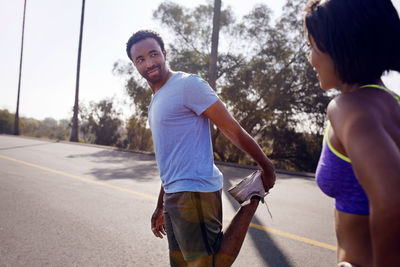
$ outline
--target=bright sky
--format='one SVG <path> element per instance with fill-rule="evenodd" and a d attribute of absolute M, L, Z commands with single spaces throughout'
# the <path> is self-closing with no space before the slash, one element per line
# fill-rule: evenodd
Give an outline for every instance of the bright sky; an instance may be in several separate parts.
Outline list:
<path fill-rule="evenodd" d="M 20 116 L 42 119 L 49 117 L 56 119 L 69 119 L 72 115 L 72 108 L 74 104 L 78 41 L 82 0 L 27 0 L 24 47 L 20 102 Z M 152 19 L 152 13 L 163 0 L 86 0 L 84 29 L 80 79 L 80 92 L 79 97 L 82 102 L 99 101 L 105 98 L 115 97 L 127 113 L 127 105 L 122 103 L 130 99 L 125 95 L 122 79 L 112 74 L 113 63 L 120 59 L 127 60 L 125 52 L 125 43 L 132 33 L 140 29 L 154 29 L 162 34 L 167 44 L 168 38 L 158 22 Z M 14 114 L 16 108 L 23 10 L 24 0 L 0 0 L 0 109 L 7 109 Z M 230 5 L 237 16 L 245 15 L 257 3 L 263 2 L 275 11 L 275 15 L 279 15 L 284 0 L 222 0 L 223 6 Z M 400 74 L 394 74 L 384 80 L 390 88 L 400 93 Z M 174 0 L 182 5 L 192 7 L 208 1 L 206 0 Z M 392 0 L 396 6 L 400 11 L 400 0 Z"/>

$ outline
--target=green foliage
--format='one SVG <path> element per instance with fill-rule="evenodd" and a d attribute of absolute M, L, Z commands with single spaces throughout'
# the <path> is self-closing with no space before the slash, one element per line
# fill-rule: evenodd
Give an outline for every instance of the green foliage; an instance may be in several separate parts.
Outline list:
<path fill-rule="evenodd" d="M 167 1 L 162 3 L 153 13 L 153 17 L 158 20 L 169 29 L 174 39 L 170 40 L 170 44 L 168 48 L 168 59 L 170 67 L 174 70 L 198 74 L 205 79 L 208 80 L 208 68 L 210 52 L 210 47 L 212 31 L 213 7 L 211 3 L 200 5 L 192 9 L 185 8 L 176 3 Z M 228 36 L 229 28 L 234 22 L 234 17 L 232 12 L 229 8 L 221 10 L 220 21 L 220 31 L 227 33 L 223 36 Z M 224 65 L 226 69 L 233 63 L 229 60 Z M 229 57 L 227 53 L 220 53 L 219 57 Z"/>
<path fill-rule="evenodd" d="M 276 135 L 274 135 L 273 150 L 274 151 L 270 156 L 276 163 L 276 168 L 283 168 L 289 170 L 299 170 L 314 171 L 315 165 L 318 160 L 320 152 L 320 148 L 322 143 L 322 136 L 317 134 L 307 133 L 300 133 L 293 130 L 284 128 L 282 129 L 276 130 Z"/>
<path fill-rule="evenodd" d="M 147 128 L 146 123 L 148 115 L 148 106 L 151 100 L 152 93 L 146 82 L 138 75 L 134 71 L 132 64 L 126 64 L 121 61 L 119 61 L 114 64 L 113 73 L 120 76 L 125 76 L 126 81 L 125 86 L 127 94 L 131 98 L 134 108 L 134 112 L 128 121 L 125 129 L 126 133 L 126 139 L 123 140 L 120 146 L 135 150 L 153 152 L 153 145 L 151 135 L 151 131 Z"/>
<path fill-rule="evenodd" d="M 145 151 L 153 151 L 153 148 L 152 137 L 150 129 L 149 129 L 145 127 L 145 121 L 144 121 L 134 115 L 129 118 L 126 128 L 127 132 L 127 148 L 134 150 Z"/>
<path fill-rule="evenodd" d="M 302 15 L 306 0 L 288 0 L 284 8 L 283 16 L 273 25 L 271 21 L 272 12 L 266 5 L 258 4 L 238 22 L 229 7 L 221 11 L 221 30 L 220 35 L 221 47 L 217 63 L 217 92 L 232 114 L 247 131 L 256 139 L 263 149 L 280 168 L 313 171 L 317 163 L 325 120 L 325 109 L 332 96 L 328 95 L 321 90 L 316 76 L 307 59 L 308 52 L 303 28 Z M 211 38 L 213 6 L 211 2 L 189 10 L 174 2 L 162 2 L 153 14 L 154 18 L 170 31 L 172 37 L 168 39 L 168 59 L 170 67 L 174 70 L 195 73 L 207 80 Z M 147 116 L 147 108 L 150 101 L 151 93 L 144 81 L 139 79 L 131 64 L 116 62 L 113 72 L 126 78 L 126 89 L 135 106 L 135 120 L 139 123 L 137 127 L 144 127 Z M 222 136 L 218 129 L 213 129 L 214 156 L 218 160 L 252 164 L 251 160 Z"/>
<path fill-rule="evenodd" d="M 20 131 L 22 135 L 35 137 L 40 138 L 46 138 L 58 140 L 68 140 L 69 130 L 67 126 L 61 121 L 57 122 L 57 121 L 51 118 L 46 118 L 42 121 L 30 118 L 20 118 Z"/>
<path fill-rule="evenodd" d="M 46 118 L 42 121 L 30 118 L 19 117 L 20 128 L 20 132 L 22 135 L 41 138 L 46 138 L 60 140 L 67 140 L 69 131 L 68 128 L 68 124 L 66 120 L 62 120 L 58 121 L 52 118 Z M 8 110 L 0 110 L 0 133 L 7 134 L 13 134 L 13 130 L 14 124 L 15 114 L 9 113 Z"/>
<path fill-rule="evenodd" d="M 6 108 L 5 110 L 0 110 L 0 134 L 11 134 L 13 133 L 14 115 L 10 113 L 9 112 Z"/>
<path fill-rule="evenodd" d="M 104 99 L 97 103 L 91 102 L 89 108 L 84 107 L 81 103 L 80 107 L 81 125 L 80 129 L 82 133 L 82 137 L 86 142 L 98 144 L 103 145 L 116 145 L 119 140 L 121 135 L 119 130 L 122 124 L 122 122 L 119 118 L 120 113 L 114 108 L 113 104 L 113 100 L 108 99 Z"/>
<path fill-rule="evenodd" d="M 126 92 L 133 102 L 135 109 L 135 115 L 140 118 L 146 120 L 148 115 L 148 106 L 151 100 L 152 92 L 149 88 L 147 84 L 141 76 L 139 76 L 130 63 L 128 64 L 122 61 L 118 61 L 114 63 L 113 71 L 114 75 L 122 76 L 125 77 L 125 86 Z"/>

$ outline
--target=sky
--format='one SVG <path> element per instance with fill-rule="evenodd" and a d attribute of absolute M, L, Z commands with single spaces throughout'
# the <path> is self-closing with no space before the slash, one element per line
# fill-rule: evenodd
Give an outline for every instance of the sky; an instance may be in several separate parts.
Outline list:
<path fill-rule="evenodd" d="M 82 0 L 27 0 L 19 112 L 20 116 L 42 120 L 49 117 L 59 120 L 71 118 L 75 97 L 77 60 Z M 157 21 L 152 19 L 152 13 L 163 0 L 86 0 L 81 62 L 79 97 L 80 101 L 86 104 L 92 101 L 97 102 L 106 98 L 114 98 L 126 118 L 130 114 L 129 98 L 125 92 L 123 79 L 112 74 L 113 63 L 119 60 L 128 61 L 125 51 L 126 40 L 136 31 L 142 29 L 152 29 L 161 33 L 168 47 L 168 33 Z M 14 114 L 16 109 L 21 44 L 22 22 L 24 0 L 0 0 L 0 109 L 7 109 Z M 281 15 L 281 10 L 284 0 L 222 0 L 223 6 L 231 6 L 235 15 L 240 17 L 249 12 L 256 3 L 264 3 L 274 11 L 275 18 Z M 400 94 L 400 74 L 392 73 L 383 80 L 389 88 Z M 175 0 L 173 1 L 187 7 L 194 7 L 208 0 Z M 392 0 L 397 9 L 400 10 L 400 0 Z"/>

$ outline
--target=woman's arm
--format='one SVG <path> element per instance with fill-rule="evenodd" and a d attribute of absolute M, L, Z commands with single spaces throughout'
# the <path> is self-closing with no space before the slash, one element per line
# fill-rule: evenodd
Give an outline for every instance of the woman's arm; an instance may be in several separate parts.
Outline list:
<path fill-rule="evenodd" d="M 385 116 L 379 109 L 352 96 L 343 96 L 332 102 L 328 108 L 328 113 L 335 135 L 341 143 L 352 162 L 353 169 L 359 182 L 367 194 L 370 205 L 370 226 L 373 250 L 374 266 L 400 266 L 400 153 L 400 149 L 384 125 Z"/>

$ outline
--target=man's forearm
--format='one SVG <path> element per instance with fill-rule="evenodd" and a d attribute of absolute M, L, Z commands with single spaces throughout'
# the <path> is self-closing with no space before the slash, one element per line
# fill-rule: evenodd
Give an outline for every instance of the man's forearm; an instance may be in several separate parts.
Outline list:
<path fill-rule="evenodd" d="M 248 155 L 252 157 L 253 160 L 257 162 L 260 167 L 265 170 L 269 169 L 273 172 L 274 168 L 272 164 L 268 158 L 264 153 L 261 148 L 257 143 L 244 129 L 240 129 L 241 131 L 236 134 L 226 134 L 233 144 L 243 151 L 247 153 Z"/>
<path fill-rule="evenodd" d="M 271 173 L 274 169 L 271 163 L 255 140 L 248 134 L 232 116 L 228 111 L 222 102 L 219 100 L 216 102 L 202 113 L 209 118 L 221 131 L 234 145 L 249 155 L 259 164 L 262 169 Z"/>

